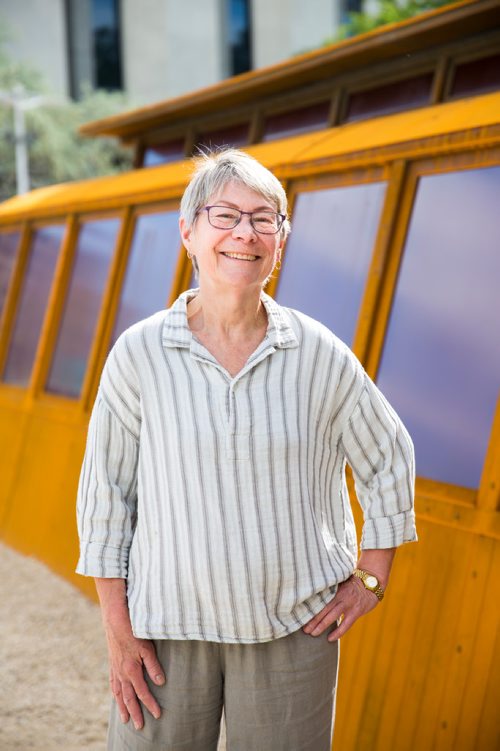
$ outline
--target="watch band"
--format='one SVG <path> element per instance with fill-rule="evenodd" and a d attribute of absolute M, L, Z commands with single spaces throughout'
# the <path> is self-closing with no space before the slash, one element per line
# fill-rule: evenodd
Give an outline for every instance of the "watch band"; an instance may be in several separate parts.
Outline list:
<path fill-rule="evenodd" d="M 353 571 L 353 575 L 361 580 L 366 589 L 374 593 L 377 597 L 380 602 L 384 596 L 384 590 L 379 581 L 377 577 L 373 574 L 367 571 L 362 569 L 357 568 Z"/>

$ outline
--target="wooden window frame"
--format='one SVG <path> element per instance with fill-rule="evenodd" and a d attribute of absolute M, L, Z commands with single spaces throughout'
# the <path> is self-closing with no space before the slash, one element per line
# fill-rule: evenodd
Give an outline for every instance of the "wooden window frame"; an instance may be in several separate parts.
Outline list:
<path fill-rule="evenodd" d="M 193 147 L 197 145 L 204 138 L 210 138 L 212 133 L 216 133 L 225 130 L 230 130 L 231 128 L 244 127 L 246 126 L 247 130 L 247 138 L 243 146 L 248 145 L 251 126 L 249 118 L 233 122 L 220 120 L 220 125 L 215 125 L 211 124 L 209 128 L 196 127 L 194 131 L 194 142 Z"/>
<path fill-rule="evenodd" d="M 437 63 L 421 63 L 423 65 L 403 71 L 395 71 L 393 75 L 388 76 L 378 83 L 375 76 L 371 80 L 373 84 L 362 83 L 358 83 L 354 86 L 346 87 L 346 92 L 343 100 L 343 104 L 340 114 L 339 124 L 343 124 L 347 125 L 362 121 L 388 116 L 394 113 L 420 109 L 431 105 L 434 89 L 434 82 L 436 78 Z M 428 100 L 417 105 L 405 106 L 386 112 L 378 114 L 369 114 L 355 118 L 351 120 L 347 120 L 348 109 L 350 100 L 353 95 L 368 93 L 392 84 L 405 82 L 426 75 L 431 75 Z"/>
<path fill-rule="evenodd" d="M 262 116 L 263 121 L 262 126 L 261 140 L 264 133 L 267 121 L 271 118 L 281 115 L 285 115 L 294 111 L 305 109 L 321 104 L 328 104 L 329 108 L 329 113 L 323 127 L 318 128 L 319 131 L 328 128 L 330 115 L 332 109 L 333 89 L 329 87 L 323 94 L 314 93 L 303 98 L 298 103 L 296 97 L 289 96 L 285 102 L 278 103 L 273 106 L 263 109 Z M 301 134 L 291 134 L 290 136 L 284 135 L 271 140 L 279 140 Z M 315 128 L 304 132 L 315 132 Z M 267 143 L 271 141 L 261 141 Z"/>
<path fill-rule="evenodd" d="M 126 210 L 116 211 L 91 212 L 83 214 L 70 214 L 67 219 L 67 229 L 58 266 L 57 266 L 46 315 L 43 326 L 28 392 L 28 400 L 50 406 L 62 407 L 79 415 L 86 400 L 92 379 L 91 372 L 102 331 L 108 311 L 109 297 L 113 284 L 123 226 L 123 220 Z M 86 369 L 79 396 L 74 398 L 45 391 L 46 383 L 54 354 L 75 261 L 79 232 L 82 225 L 90 221 L 96 221 L 116 218 L 119 222 L 117 237 L 111 256 L 109 269 L 101 300 L 100 309 L 97 318 L 95 332 L 87 360 Z"/>
<path fill-rule="evenodd" d="M 138 219 L 145 215 L 173 211 L 178 211 L 179 203 L 175 199 L 153 203 L 130 205 L 125 208 L 123 214 L 123 219 L 112 264 L 112 270 L 110 276 L 110 283 L 103 296 L 100 319 L 96 329 L 96 334 L 88 365 L 86 376 L 82 390 L 81 408 L 85 414 L 90 412 L 96 395 L 102 370 L 108 353 L 112 334 L 120 302 L 127 269 L 130 258 L 135 230 Z M 179 236 L 179 250 L 172 283 L 166 305 L 169 306 L 175 300 L 187 274 L 189 262 Z"/>
<path fill-rule="evenodd" d="M 7 295 L 5 308 L 0 331 L 0 372 L 3 374 L 12 338 L 15 320 L 20 300 L 29 259 L 31 255 L 33 239 L 37 231 L 46 227 L 63 226 L 63 236 L 50 287 L 46 308 L 33 363 L 29 382 L 27 387 L 0 381 L 0 389 L 4 392 L 8 391 L 12 394 L 18 394 L 18 398 L 22 401 L 32 402 L 34 394 L 34 385 L 46 334 L 47 323 L 52 308 L 55 303 L 56 292 L 70 233 L 66 216 L 57 216 L 25 223 L 19 245 L 12 277 Z"/>
<path fill-rule="evenodd" d="M 351 348 L 361 362 L 365 361 L 371 332 L 373 316 L 377 305 L 386 265 L 392 233 L 397 214 L 398 204 L 405 173 L 405 162 L 397 161 L 391 164 L 358 168 L 353 170 L 289 182 L 287 191 L 289 196 L 290 213 L 293 232 L 293 212 L 298 195 L 315 191 L 372 184 L 378 182 L 385 182 L 386 186 L 379 222 L 359 308 Z M 274 297 L 279 287 L 280 273 L 278 272 L 271 279 L 265 290 Z M 283 250 L 283 263 L 286 263 L 287 242 Z"/>
<path fill-rule="evenodd" d="M 463 64 L 483 60 L 498 54 L 499 50 L 492 48 L 481 48 L 469 50 L 465 50 L 462 54 L 458 54 L 451 59 L 449 73 L 446 80 L 446 85 L 443 91 L 443 99 L 446 101 L 456 101 L 474 96 L 479 96 L 489 92 L 479 91 L 464 95 L 452 95 L 451 91 L 455 78 L 457 68 Z M 497 42 L 500 46 L 500 35 Z"/>
<path fill-rule="evenodd" d="M 3 234 L 18 233 L 19 237 L 16 250 L 14 254 L 13 264 L 7 286 L 3 309 L 0 314 L 0 373 L 2 372 L 5 365 L 6 354 L 8 347 L 6 340 L 7 334 L 10 330 L 15 312 L 16 305 L 27 259 L 30 240 L 30 229 L 29 224 L 25 222 L 24 224 L 17 224 L 0 226 L 0 232 Z"/>
<path fill-rule="evenodd" d="M 384 347 L 391 312 L 396 292 L 399 273 L 413 210 L 418 182 L 421 177 L 496 166 L 500 165 L 500 146 L 486 150 L 463 151 L 459 154 L 430 157 L 416 160 L 409 165 L 403 182 L 398 212 L 393 226 L 393 240 L 389 244 L 385 269 L 378 292 L 378 299 L 372 319 L 372 329 L 368 338 L 368 346 L 366 354 L 366 370 L 372 378 L 376 378 Z M 450 522 L 450 515 L 457 524 L 464 517 L 469 524 L 481 524 L 487 532 L 493 523 L 490 512 L 500 510 L 500 399 L 497 405 L 484 459 L 480 481 L 477 489 L 473 490 L 449 483 L 440 482 L 421 477 L 417 478 L 417 491 L 428 513 L 438 514 L 446 524 Z M 500 526 L 496 520 L 495 534 L 500 533 Z M 478 512 L 479 516 L 471 517 L 472 510 Z M 443 503 L 450 507 L 445 508 Z"/>

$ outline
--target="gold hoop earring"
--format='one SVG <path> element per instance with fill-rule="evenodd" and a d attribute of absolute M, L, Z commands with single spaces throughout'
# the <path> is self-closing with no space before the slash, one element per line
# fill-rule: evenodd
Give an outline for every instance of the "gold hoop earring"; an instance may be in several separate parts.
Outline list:
<path fill-rule="evenodd" d="M 275 271 L 279 271 L 281 268 L 281 258 L 279 258 L 275 265 L 274 269 Z"/>

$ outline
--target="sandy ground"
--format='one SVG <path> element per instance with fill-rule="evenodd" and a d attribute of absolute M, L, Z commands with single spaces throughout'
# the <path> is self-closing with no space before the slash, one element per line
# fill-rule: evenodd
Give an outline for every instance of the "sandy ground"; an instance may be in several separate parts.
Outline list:
<path fill-rule="evenodd" d="M 0 543 L 0 751 L 36 749 L 40 751 L 104 751 L 109 703 L 108 693 L 106 648 L 98 607 L 36 560 L 22 556 Z M 224 751 L 226 745 L 222 740 L 218 751 Z"/>

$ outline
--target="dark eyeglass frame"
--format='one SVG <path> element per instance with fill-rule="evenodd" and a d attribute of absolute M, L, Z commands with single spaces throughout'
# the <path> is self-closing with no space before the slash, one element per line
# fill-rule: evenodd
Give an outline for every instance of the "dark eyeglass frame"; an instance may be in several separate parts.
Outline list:
<path fill-rule="evenodd" d="M 259 234 L 272 235 L 277 234 L 281 229 L 286 218 L 286 216 L 278 212 L 262 210 L 259 210 L 252 212 L 243 211 L 235 207 L 229 206 L 222 206 L 217 204 L 215 205 L 208 205 L 201 208 L 198 213 L 204 210 L 207 212 L 207 217 L 210 225 L 217 229 L 228 230 L 228 231 L 234 229 L 241 221 L 243 215 L 248 215 L 250 218 L 250 223 L 253 229 Z M 229 227 L 220 227 L 213 224 L 210 218 L 210 209 L 214 208 L 227 209 L 238 213 L 239 217 L 233 226 Z M 261 214 L 265 213 L 274 214 L 278 219 L 278 228 L 274 231 L 263 231 L 255 226 L 253 219 L 254 214 Z"/>

